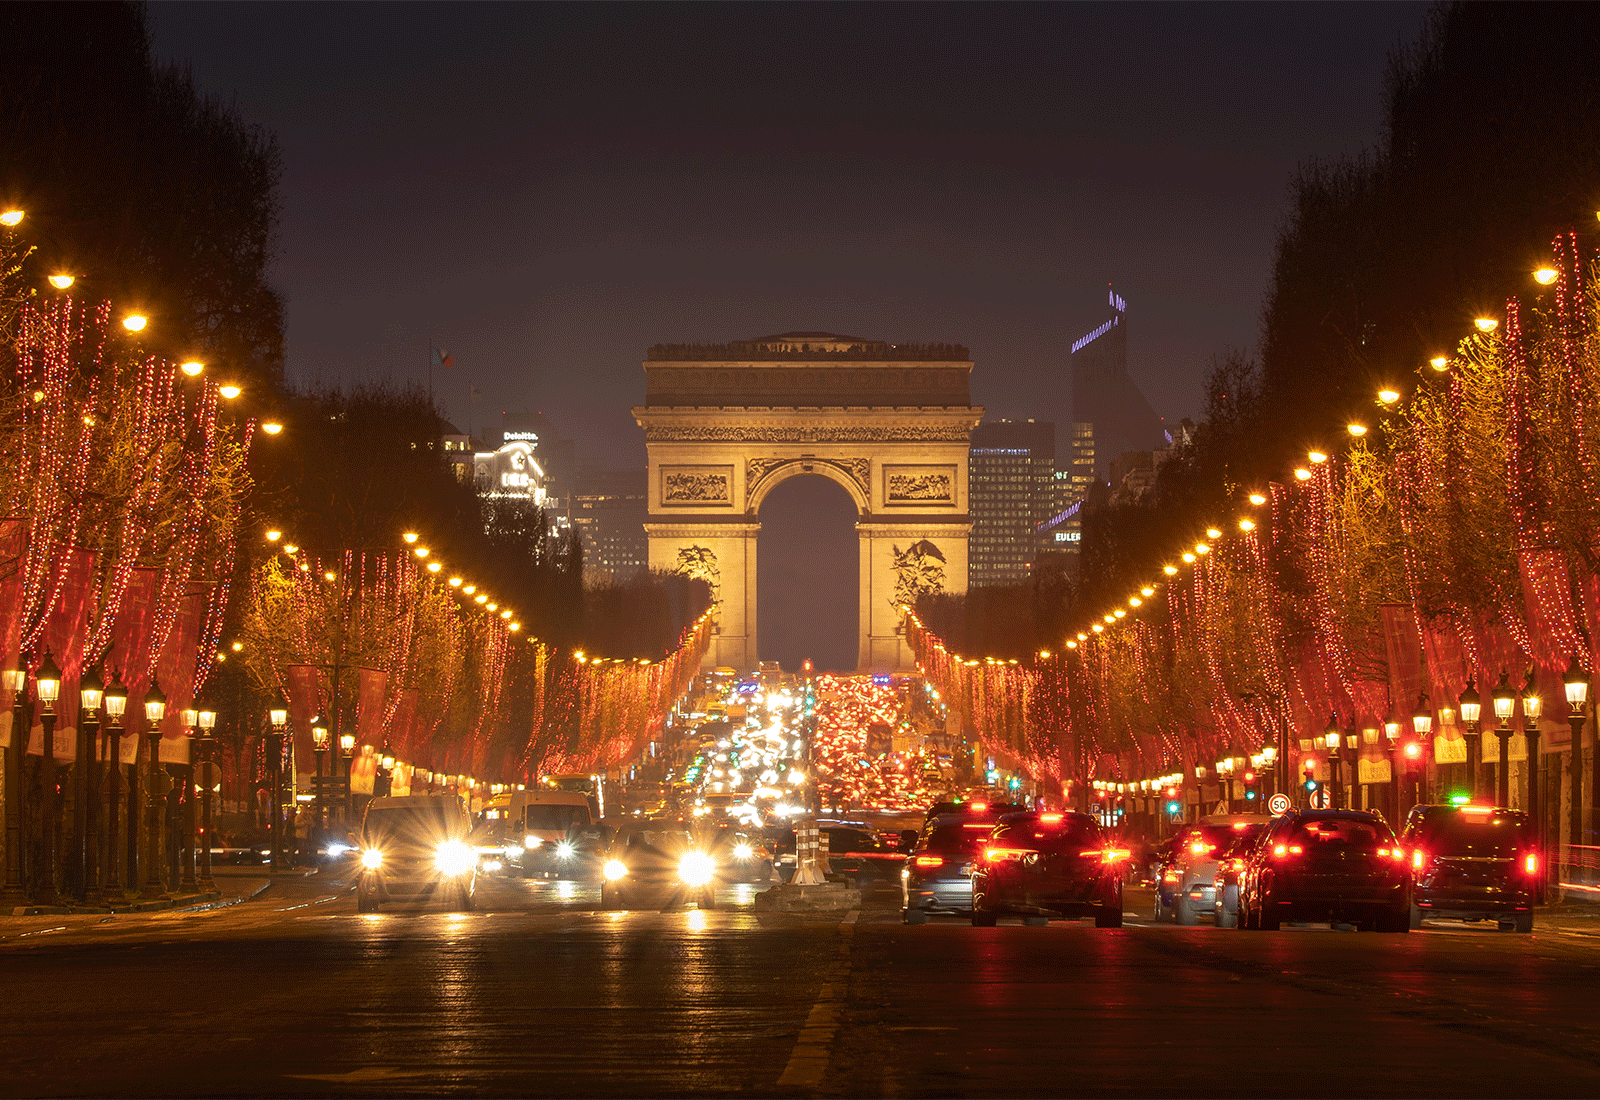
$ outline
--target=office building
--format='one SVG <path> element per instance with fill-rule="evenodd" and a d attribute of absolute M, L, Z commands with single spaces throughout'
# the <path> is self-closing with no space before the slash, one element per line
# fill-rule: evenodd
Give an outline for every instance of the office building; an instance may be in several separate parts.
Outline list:
<path fill-rule="evenodd" d="M 1071 344 L 1073 424 L 1092 424 L 1096 473 L 1105 478 L 1112 460 L 1127 452 L 1156 450 L 1168 444 L 1162 422 L 1127 371 L 1127 302 L 1108 288 L 1107 314 L 1101 324 Z"/>
<path fill-rule="evenodd" d="M 611 583 L 624 583 L 636 577 L 648 567 L 648 545 L 644 527 L 648 513 L 648 471 L 642 469 L 621 471 L 584 471 L 577 476 L 570 498 L 569 516 L 582 541 L 584 554 L 584 583 L 589 586 Z"/>
<path fill-rule="evenodd" d="M 1027 582 L 1032 565 L 1044 542 L 1043 529 L 1057 511 L 1054 425 L 1046 421 L 982 421 L 972 432 L 969 453 L 969 509 L 973 523 L 968 542 L 968 586 L 992 586 Z"/>

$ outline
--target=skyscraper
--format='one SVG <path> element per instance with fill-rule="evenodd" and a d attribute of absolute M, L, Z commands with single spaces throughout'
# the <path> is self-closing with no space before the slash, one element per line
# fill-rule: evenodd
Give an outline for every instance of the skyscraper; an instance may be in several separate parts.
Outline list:
<path fill-rule="evenodd" d="M 1166 444 L 1161 421 L 1127 372 L 1127 307 L 1124 299 L 1108 288 L 1108 311 L 1105 321 L 1071 344 L 1073 424 L 1092 424 L 1096 473 L 1104 477 L 1112 459 L 1126 452 L 1154 450 Z"/>
<path fill-rule="evenodd" d="M 999 420 L 981 422 L 972 432 L 969 454 L 969 509 L 973 524 L 968 540 L 969 586 L 1001 585 L 1025 582 L 1046 537 L 1041 530 L 1056 510 L 1054 425 L 1048 422 Z"/>

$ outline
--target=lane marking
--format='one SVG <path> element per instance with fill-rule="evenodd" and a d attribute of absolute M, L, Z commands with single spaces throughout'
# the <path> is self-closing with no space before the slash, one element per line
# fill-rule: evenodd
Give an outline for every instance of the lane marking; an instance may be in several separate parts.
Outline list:
<path fill-rule="evenodd" d="M 821 1082 L 828 1068 L 832 1045 L 843 1009 L 850 967 L 850 953 L 853 940 L 854 920 L 860 913 L 852 909 L 838 926 L 841 937 L 835 957 L 784 1070 L 776 1083 L 779 1090 L 814 1090 Z"/>

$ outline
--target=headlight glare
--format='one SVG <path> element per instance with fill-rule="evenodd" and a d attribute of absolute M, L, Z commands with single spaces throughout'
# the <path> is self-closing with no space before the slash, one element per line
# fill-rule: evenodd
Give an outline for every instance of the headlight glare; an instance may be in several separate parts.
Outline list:
<path fill-rule="evenodd" d="M 709 856 L 698 852 L 691 852 L 682 857 L 679 866 L 679 877 L 687 884 L 693 886 L 703 886 L 710 882 L 714 873 L 715 865 Z"/>
<path fill-rule="evenodd" d="M 459 841 L 446 841 L 437 848 L 434 863 L 437 870 L 448 876 L 458 876 L 466 874 L 476 866 L 477 857 L 473 849 Z"/>
<path fill-rule="evenodd" d="M 748 843 L 741 843 L 734 846 L 733 853 L 736 859 L 747 860 L 751 858 L 753 854 L 753 849 Z"/>
<path fill-rule="evenodd" d="M 569 842 L 563 841 L 558 844 L 556 850 L 556 854 L 559 859 L 567 859 L 572 857 L 575 853 L 575 847 Z"/>
<path fill-rule="evenodd" d="M 368 869 L 376 869 L 381 866 L 383 859 L 382 852 L 377 849 L 367 849 L 361 853 L 361 860 L 362 866 Z"/>
<path fill-rule="evenodd" d="M 620 860 L 612 859 L 606 861 L 603 867 L 603 873 L 605 878 L 611 881 L 615 881 L 627 875 L 627 868 Z"/>
<path fill-rule="evenodd" d="M 530 834 L 524 837 L 523 845 L 527 849 L 535 849 L 542 843 L 541 838 Z"/>

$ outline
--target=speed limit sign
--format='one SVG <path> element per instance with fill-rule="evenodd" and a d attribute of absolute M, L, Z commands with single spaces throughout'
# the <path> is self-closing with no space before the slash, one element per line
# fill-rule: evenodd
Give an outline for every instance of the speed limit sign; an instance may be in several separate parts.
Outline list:
<path fill-rule="evenodd" d="M 1284 793 L 1276 793 L 1269 799 L 1268 804 L 1269 811 L 1275 816 L 1280 816 L 1286 813 L 1290 808 L 1290 800 Z"/>

